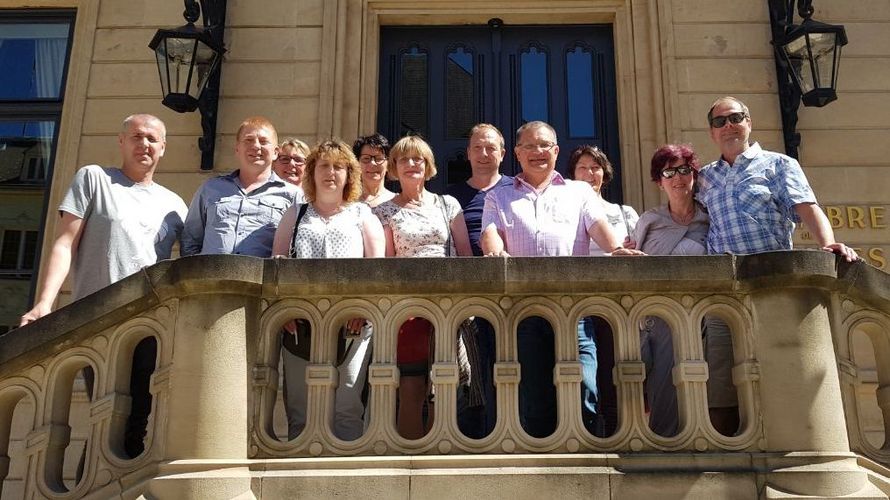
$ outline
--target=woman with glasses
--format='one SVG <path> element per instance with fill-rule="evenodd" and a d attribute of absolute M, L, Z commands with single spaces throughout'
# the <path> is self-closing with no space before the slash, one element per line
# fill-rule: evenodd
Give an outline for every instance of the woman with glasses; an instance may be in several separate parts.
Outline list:
<path fill-rule="evenodd" d="M 353 145 L 353 152 L 360 162 L 362 177 L 362 193 L 360 200 L 366 203 L 372 208 L 392 199 L 396 195 L 385 187 L 384 182 L 388 169 L 388 157 L 390 145 L 386 138 L 378 133 L 370 135 L 357 138 Z"/>
<path fill-rule="evenodd" d="M 422 138 L 410 135 L 399 140 L 390 151 L 387 175 L 399 181 L 401 192 L 390 200 L 377 206 L 374 211 L 383 224 L 387 257 L 442 257 L 458 255 L 467 256 L 472 254 L 466 227 L 459 202 L 451 196 L 434 194 L 425 189 L 425 182 L 436 174 L 436 164 L 430 147 Z M 426 318 L 411 318 L 402 325 L 398 334 L 397 361 L 401 373 L 398 390 L 399 404 L 397 415 L 397 431 L 405 438 L 416 439 L 425 435 L 432 423 L 432 405 L 428 405 L 428 417 L 424 423 L 423 412 L 430 391 L 428 374 L 433 333 L 431 324 Z"/>
<path fill-rule="evenodd" d="M 705 255 L 709 220 L 708 215 L 694 199 L 695 183 L 699 166 L 698 159 L 690 146 L 669 144 L 657 149 L 651 161 L 650 177 L 668 197 L 667 204 L 647 211 L 641 216 L 632 234 L 637 248 L 649 255 Z M 650 428 L 660 436 L 675 436 L 679 430 L 679 423 L 676 389 L 671 379 L 674 357 L 671 329 L 664 320 L 656 316 L 648 316 L 643 321 L 640 332 L 642 355 L 647 370 L 645 386 L 647 402 L 650 410 Z"/>
<path fill-rule="evenodd" d="M 340 141 L 323 141 L 307 156 L 306 175 L 303 180 L 306 204 L 294 204 L 284 214 L 275 235 L 272 255 L 296 258 L 344 258 L 383 257 L 385 244 L 382 226 L 367 205 L 358 201 L 361 191 L 361 174 L 359 164 L 348 145 Z M 338 340 L 338 361 L 339 383 L 335 395 L 335 412 L 332 431 L 339 439 L 352 440 L 362 436 L 364 407 L 362 397 L 370 354 L 371 325 L 361 318 L 354 318 L 342 328 Z M 306 421 L 306 392 L 305 373 L 308 362 L 308 322 L 299 318 L 284 325 L 291 338 L 285 334 L 284 344 L 285 406 L 287 416 L 289 440 L 295 438 L 302 430 Z"/>
<path fill-rule="evenodd" d="M 602 189 L 609 184 L 614 175 L 614 170 L 608 158 L 599 148 L 589 145 L 582 145 L 573 150 L 570 156 L 568 172 L 568 178 L 588 182 L 597 194 L 611 229 L 619 241 L 624 241 L 633 230 L 639 218 L 638 214 L 632 207 L 608 202 L 602 195 Z M 590 245 L 590 255 L 603 255 L 607 253 L 598 246 L 595 241 L 591 240 Z"/>
<path fill-rule="evenodd" d="M 277 158 L 273 163 L 273 169 L 278 177 L 287 182 L 301 187 L 303 175 L 306 167 L 306 159 L 310 152 L 309 146 L 305 143 L 295 138 L 287 137 L 279 145 L 279 154 Z"/>

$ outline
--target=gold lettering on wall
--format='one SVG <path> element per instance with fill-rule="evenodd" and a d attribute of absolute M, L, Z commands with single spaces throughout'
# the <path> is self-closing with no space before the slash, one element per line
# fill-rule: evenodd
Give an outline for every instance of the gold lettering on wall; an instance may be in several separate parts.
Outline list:
<path fill-rule="evenodd" d="M 869 248 L 866 255 L 868 260 L 873 265 L 879 269 L 886 269 L 887 262 L 882 248 Z"/>
<path fill-rule="evenodd" d="M 869 209 L 871 223 L 871 227 L 875 229 L 883 229 L 887 227 L 886 225 L 882 223 L 886 207 L 878 206 L 870 206 Z"/>
<path fill-rule="evenodd" d="M 833 229 L 885 229 L 888 227 L 885 221 L 886 207 L 877 205 L 866 206 L 864 205 L 827 205 L 822 207 Z"/>
<path fill-rule="evenodd" d="M 844 227 L 844 220 L 842 216 L 842 212 L 839 207 L 833 206 L 825 206 L 824 208 L 827 216 L 833 229 L 838 229 Z"/>
<path fill-rule="evenodd" d="M 887 253 L 890 248 L 890 234 L 884 231 L 889 228 L 886 217 L 887 205 L 852 205 L 826 205 L 822 208 L 833 230 L 840 231 L 841 235 L 835 234 L 837 239 L 845 242 L 854 248 L 864 261 L 879 269 L 889 270 Z M 795 235 L 795 240 L 801 243 L 803 247 L 808 247 L 812 248 L 815 243 L 810 228 L 800 224 Z M 860 240 L 862 232 L 866 232 L 869 243 L 855 243 Z M 852 236 L 844 231 L 854 232 L 858 236 Z"/>
<path fill-rule="evenodd" d="M 865 228 L 864 215 L 865 213 L 862 207 L 854 206 L 848 206 L 846 211 L 847 215 L 848 227 L 851 228 L 855 228 L 857 227 L 863 229 Z"/>

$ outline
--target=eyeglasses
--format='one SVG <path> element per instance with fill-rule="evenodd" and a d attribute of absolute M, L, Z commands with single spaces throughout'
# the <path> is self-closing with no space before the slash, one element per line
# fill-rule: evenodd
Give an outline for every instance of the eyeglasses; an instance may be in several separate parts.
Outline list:
<path fill-rule="evenodd" d="M 276 161 L 282 164 L 287 164 L 292 162 L 298 165 L 304 165 L 306 162 L 306 158 L 298 156 L 279 155 Z"/>
<path fill-rule="evenodd" d="M 727 115 L 721 116 L 715 116 L 711 118 L 710 123 L 711 128 L 721 128 L 726 125 L 727 119 L 731 124 L 736 124 L 741 123 L 744 119 L 748 117 L 748 114 L 744 112 L 735 112 Z"/>
<path fill-rule="evenodd" d="M 362 155 L 359 159 L 360 162 L 364 164 L 370 164 L 372 163 L 377 165 L 382 164 L 386 161 L 386 156 L 380 156 Z"/>
<path fill-rule="evenodd" d="M 548 152 L 552 150 L 558 144 L 549 142 L 541 142 L 543 143 L 531 144 L 522 144 L 518 146 L 526 152 L 532 152 L 538 150 L 544 152 Z"/>
<path fill-rule="evenodd" d="M 693 168 L 687 165 L 682 165 L 675 167 L 670 167 L 666 168 L 661 171 L 661 176 L 666 179 L 672 178 L 678 174 L 685 176 L 690 174 L 693 172 Z"/>
<path fill-rule="evenodd" d="M 416 165 L 424 165 L 426 160 L 422 157 L 401 157 L 397 159 L 397 164 L 406 165 L 412 162 Z"/>

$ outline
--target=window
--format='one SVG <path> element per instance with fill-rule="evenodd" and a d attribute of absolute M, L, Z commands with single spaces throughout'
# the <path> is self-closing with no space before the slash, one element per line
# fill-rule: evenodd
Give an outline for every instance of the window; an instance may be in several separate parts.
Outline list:
<path fill-rule="evenodd" d="M 4 230 L 2 234 L 2 242 L 0 242 L 0 275 L 9 275 L 9 274 L 30 276 L 33 272 L 37 249 L 38 231 L 30 231 Z"/>
<path fill-rule="evenodd" d="M 0 284 L 12 292 L 0 309 L 0 325 L 18 324 L 17 318 L 29 307 L 34 291 L 49 188 L 51 184 L 55 149 L 62 108 L 75 11 L 55 9 L 0 9 L 0 196 L 2 213 L 15 215 L 0 221 Z"/>

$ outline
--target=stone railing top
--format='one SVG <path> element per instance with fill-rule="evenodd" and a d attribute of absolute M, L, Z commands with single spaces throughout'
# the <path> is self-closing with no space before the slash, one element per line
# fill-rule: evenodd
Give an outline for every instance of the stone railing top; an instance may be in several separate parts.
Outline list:
<path fill-rule="evenodd" d="M 808 287 L 842 293 L 880 311 L 890 312 L 890 275 L 863 262 L 850 264 L 824 251 L 786 251 L 742 256 L 670 257 L 609 257 L 404 259 L 266 259 L 229 255 L 201 255 L 160 262 L 124 280 L 69 305 L 33 323 L 4 335 L 0 344 L 0 376 L 61 351 L 99 331 L 126 320 L 169 299 L 207 293 L 245 295 L 272 299 L 285 296 L 454 295 L 610 294 L 621 293 L 742 293 L 765 288 Z"/>

